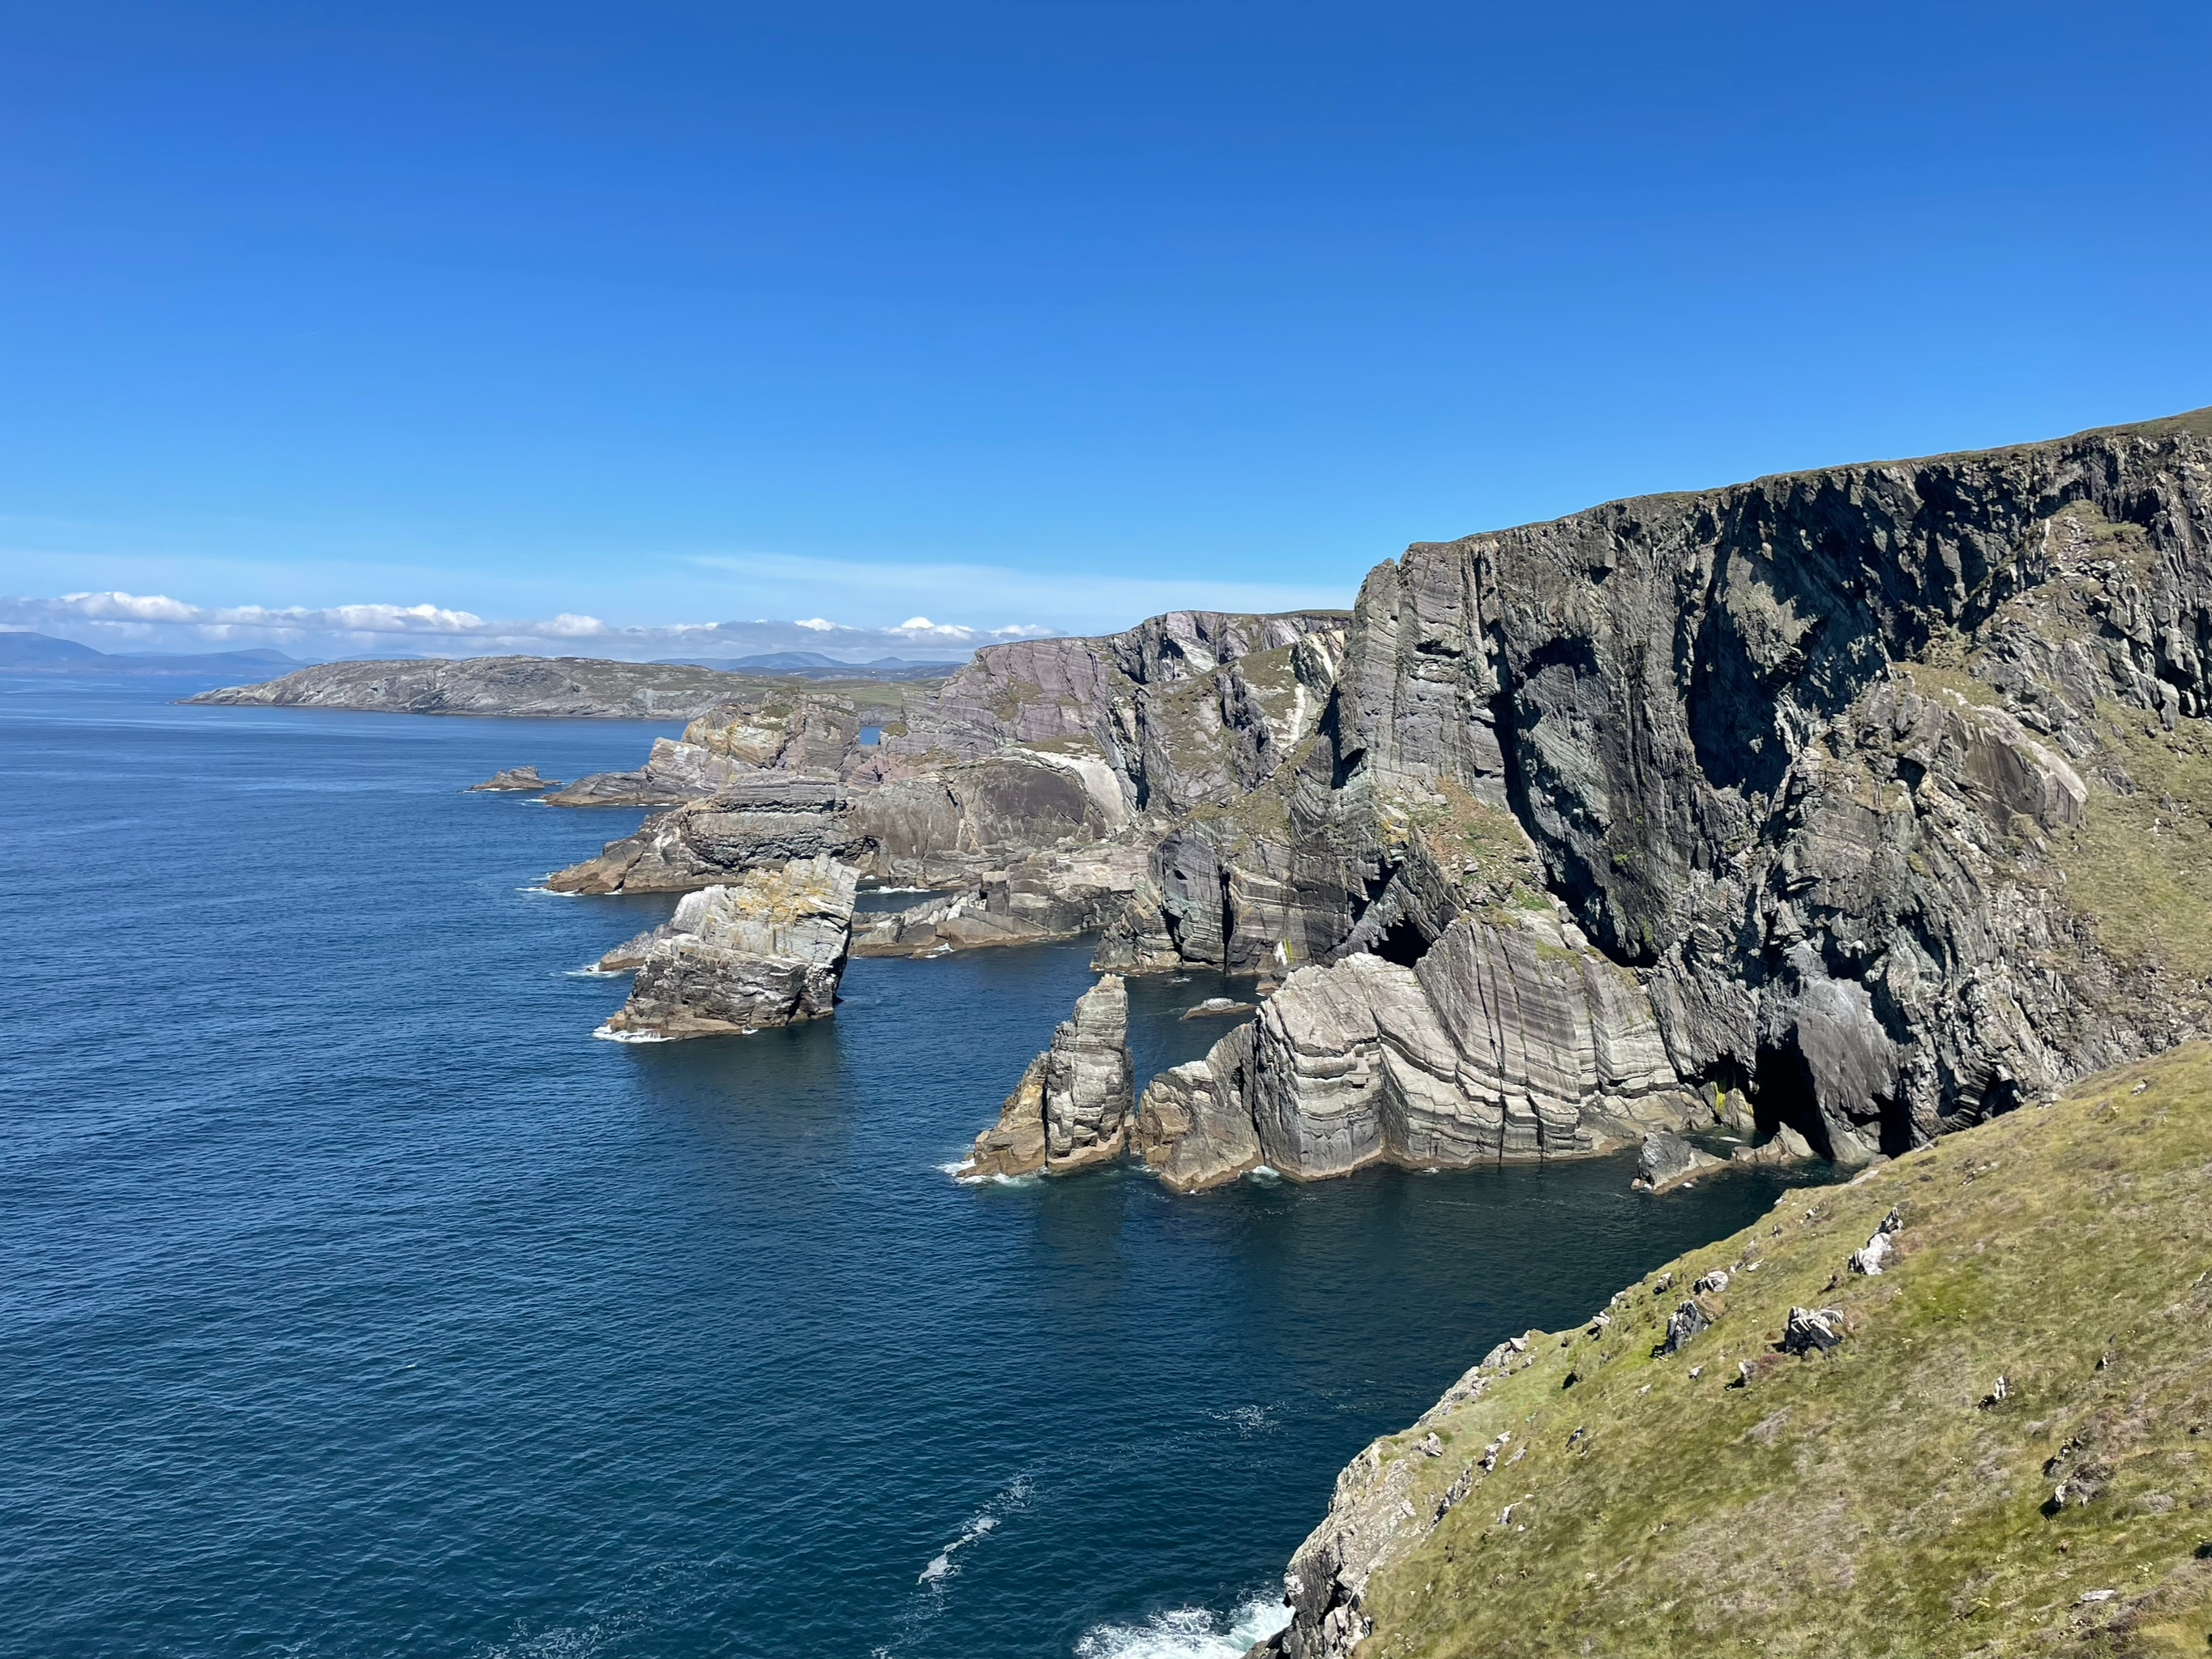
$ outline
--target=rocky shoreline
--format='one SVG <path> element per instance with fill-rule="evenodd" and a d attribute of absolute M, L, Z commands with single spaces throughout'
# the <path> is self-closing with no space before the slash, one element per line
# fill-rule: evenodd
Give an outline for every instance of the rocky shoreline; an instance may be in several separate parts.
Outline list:
<path fill-rule="evenodd" d="M 1279 981 L 1255 1024 L 1169 1081 L 1139 1138 L 1175 1184 L 1206 1184 L 1252 1158 L 1309 1177 L 1387 1158 L 1425 1166 L 1570 1154 L 1730 1113 L 1759 1139 L 1856 1166 L 2055 1092 L 2073 1077 L 2183 1040 L 2212 1018 L 2212 939 L 2160 915 L 2201 903 L 2198 848 L 2212 850 L 2212 417 L 2197 416 L 1973 455 L 1826 470 L 1599 507 L 1553 522 L 1415 548 L 1370 574 L 1352 614 L 1169 613 L 1120 635 L 988 647 L 939 687 L 906 687 L 878 744 L 860 744 L 856 710 L 818 691 L 704 715 L 633 773 L 585 781 L 555 798 L 678 803 L 547 884 L 571 892 L 690 891 L 796 858 L 835 857 L 877 883 L 937 890 L 902 914 L 863 920 L 856 954 L 915 956 L 1095 933 L 1101 971 L 1146 974 L 1195 963 Z"/>

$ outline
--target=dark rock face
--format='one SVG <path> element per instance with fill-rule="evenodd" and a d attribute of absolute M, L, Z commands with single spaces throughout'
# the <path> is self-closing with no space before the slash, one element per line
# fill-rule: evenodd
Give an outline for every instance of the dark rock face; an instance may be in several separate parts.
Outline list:
<path fill-rule="evenodd" d="M 855 929 L 854 954 L 867 957 L 933 955 L 946 951 L 1059 939 L 1099 929 L 1149 890 L 1149 849 L 1141 840 L 1125 839 L 1033 854 L 965 888 L 933 896 L 901 912 L 875 916 Z M 1177 960 L 1170 951 L 1164 961 L 1144 966 L 1173 966 Z"/>
<path fill-rule="evenodd" d="M 2134 857 L 2175 892 L 2194 879 L 2161 823 L 2202 820 L 2189 768 L 2212 765 L 2212 417 L 2197 416 L 1988 453 L 1832 469 L 1704 492 L 1613 503 L 1553 522 L 1415 548 L 1369 575 L 1353 612 L 1261 617 L 1175 612 L 1117 635 L 991 647 L 936 691 L 915 690 L 880 747 L 815 771 L 685 781 L 714 788 L 553 883 L 576 890 L 699 886 L 760 863 L 830 851 L 877 875 L 950 894 L 869 929 L 866 950 L 931 951 L 1097 928 L 1101 968 L 1137 972 L 1190 961 L 1290 981 L 1200 1078 L 1181 1067 L 1139 1134 L 1156 1166 L 1203 1182 L 1256 1154 L 1291 1175 L 1325 1175 L 1380 1156 L 1425 1164 L 1569 1152 L 1696 1121 L 1695 1093 L 1763 1139 L 1753 1158 L 1892 1153 L 2212 1024 L 2212 953 L 2155 915 L 2129 921 Z M 2134 842 L 2110 827 L 2130 799 L 2151 819 Z"/>
<path fill-rule="evenodd" d="M 2175 1042 L 2203 1019 L 2203 989 L 2113 964 L 2067 899 L 2058 841 L 2082 821 L 2097 771 L 2123 794 L 2130 785 L 2095 730 L 2101 709 L 2116 704 L 2172 725 L 2207 708 L 2203 641 L 2212 641 L 2212 422 L 2198 416 L 2008 451 L 1792 475 L 1715 492 L 1618 502 L 1553 523 L 1412 549 L 1364 586 L 1328 716 L 1340 794 L 1364 785 L 1377 799 L 1448 781 L 1481 800 L 1505 802 L 1534 840 L 1546 883 L 1601 951 L 1644 980 L 1677 1073 L 1753 1090 L 1764 1116 L 1790 1119 L 1822 1150 L 1854 1162 L 2051 1090 L 2072 1075 Z"/>
<path fill-rule="evenodd" d="M 845 814 L 843 787 L 835 779 L 764 771 L 728 787 L 710 800 L 692 803 L 648 820 L 634 836 L 608 844 L 601 855 L 547 877 L 548 887 L 564 892 L 684 891 L 738 879 L 750 869 L 825 854 L 846 859 L 854 853 Z"/>
<path fill-rule="evenodd" d="M 1678 1135 L 1664 1131 L 1654 1131 L 1644 1136 L 1636 1185 L 1654 1192 L 1663 1191 L 1688 1181 L 1706 1170 L 1723 1167 L 1723 1161 L 1698 1149 Z"/>
<path fill-rule="evenodd" d="M 1186 611 L 1154 617 L 1124 633 L 1097 638 L 1027 641 L 985 649 L 934 694 L 909 700 L 904 734 L 886 734 L 883 745 L 888 755 L 926 760 L 979 757 L 1012 744 L 1095 756 L 1112 771 L 1131 810 L 1180 812 L 1234 786 L 1249 787 L 1268 778 L 1316 726 L 1328 696 L 1346 617 L 1339 611 L 1260 616 Z"/>

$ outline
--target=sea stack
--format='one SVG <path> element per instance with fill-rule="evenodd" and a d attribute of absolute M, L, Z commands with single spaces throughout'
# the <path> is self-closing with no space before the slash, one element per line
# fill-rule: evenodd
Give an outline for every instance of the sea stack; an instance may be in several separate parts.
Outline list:
<path fill-rule="evenodd" d="M 1072 1018 L 1058 1025 L 1048 1048 L 1032 1060 L 1003 1107 L 998 1125 L 979 1136 L 960 1174 L 965 1178 L 1044 1172 L 1060 1176 L 1119 1157 L 1125 1147 L 1133 1102 L 1133 1065 L 1127 1042 L 1127 997 L 1123 979 L 1109 974 L 1076 1001 Z"/>
<path fill-rule="evenodd" d="M 823 854 L 750 873 L 739 883 L 712 886 L 684 896 L 672 921 L 646 944 L 629 1000 L 601 1030 L 608 1035 L 677 1038 L 742 1033 L 819 1018 L 831 1012 L 848 957 L 859 872 Z"/>

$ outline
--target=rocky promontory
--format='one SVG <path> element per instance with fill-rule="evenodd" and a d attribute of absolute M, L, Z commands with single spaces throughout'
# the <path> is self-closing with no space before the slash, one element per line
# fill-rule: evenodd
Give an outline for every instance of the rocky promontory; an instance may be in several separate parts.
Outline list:
<path fill-rule="evenodd" d="M 1036 1171 L 1060 1176 L 1120 1157 L 1124 1148 L 1132 1100 L 1133 1065 L 1127 1042 L 1128 1009 L 1125 981 L 1110 974 L 1076 1000 L 1072 1018 L 1057 1027 L 1048 1048 L 1032 1060 L 1002 1108 L 998 1124 L 979 1136 L 958 1173 L 962 1179 L 1015 1176 Z"/>
<path fill-rule="evenodd" d="M 515 657 L 339 662 L 307 667 L 264 683 L 208 690 L 185 700 L 189 703 L 335 709 L 403 714 L 581 719 L 691 720 L 721 704 L 762 697 L 793 684 L 775 677 L 733 673 L 683 665 L 624 662 L 597 659 Z M 890 688 L 859 687 L 864 696 L 878 701 L 896 695 Z"/>
<path fill-rule="evenodd" d="M 1575 1326 L 1502 1340 L 1411 1427 L 1374 1442 L 1339 1475 L 1327 1516 L 1294 1555 L 1284 1583 L 1292 1622 L 1259 1651 L 1292 1659 L 1402 1653 L 1531 1656 L 2165 1654 L 2201 1650 L 2212 1623 L 2212 1569 L 2203 1539 L 2212 1472 L 2201 1447 L 2212 1356 L 2202 1337 L 2212 1302 L 2199 1241 L 2212 1229 L 2212 1048 L 2195 1044 L 2073 1086 L 2058 1103 L 1948 1135 L 1839 1187 L 1790 1189 L 1754 1225 L 1663 1266 Z"/>
<path fill-rule="evenodd" d="M 2072 1079 L 2211 1027 L 2212 818 L 2212 413 L 1980 453 L 1836 467 L 1602 506 L 1553 521 L 1416 546 L 1369 574 L 1352 613 L 1170 613 L 1114 635 L 989 647 L 938 688 L 908 688 L 878 745 L 842 751 L 835 769 L 715 770 L 671 754 L 641 768 L 640 789 L 707 790 L 550 881 L 562 891 L 684 890 L 826 851 L 883 883 L 939 890 L 904 915 L 863 927 L 866 953 L 920 955 L 1095 932 L 1101 969 L 1134 973 L 1195 964 L 1283 981 L 1254 1026 L 1172 1084 L 1138 1133 L 1156 1168 L 1218 1173 L 1255 1157 L 1291 1176 L 1331 1175 L 1380 1157 L 1427 1166 L 1577 1152 L 1684 1126 L 1724 1101 L 1761 1162 L 1809 1152 L 1854 1167 L 2053 1094 Z"/>
<path fill-rule="evenodd" d="M 685 895 L 670 923 L 603 960 L 637 962 L 629 1001 L 601 1029 L 611 1036 L 678 1038 L 743 1033 L 815 1018 L 831 1013 L 847 961 L 858 872 L 825 854 L 753 872 L 740 883 L 712 887 Z"/>

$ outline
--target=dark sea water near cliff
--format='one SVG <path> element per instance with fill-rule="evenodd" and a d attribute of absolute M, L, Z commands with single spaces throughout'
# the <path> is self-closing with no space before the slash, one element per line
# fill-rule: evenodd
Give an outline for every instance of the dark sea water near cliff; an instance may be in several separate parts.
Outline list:
<path fill-rule="evenodd" d="M 1208 1655 L 1241 1651 L 1343 1462 L 1376 1432 L 1403 1426 L 1500 1336 L 1577 1319 L 1656 1261 L 1747 1222 L 1775 1197 L 1772 1176 L 1729 1176 L 1659 1200 L 1632 1194 L 1626 1159 L 1432 1176 L 1382 1170 L 1310 1187 L 1263 1181 L 1185 1200 L 1129 1172 L 971 1190 L 944 1175 L 1089 980 L 1084 945 L 852 966 L 835 1020 L 750 1039 L 631 1047 L 591 1038 L 624 987 L 566 973 L 668 910 L 671 899 L 570 900 L 525 890 L 641 818 L 458 792 L 509 763 L 563 777 L 636 763 L 653 727 L 173 708 L 169 681 L 0 679 L 6 1049 L 0 1088 L 0 1649 L 24 1654 L 932 1656 Z M 1139 1075 L 1201 1052 L 1224 1028 L 1172 1017 L 1224 984 L 1136 982 Z"/>

